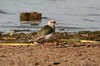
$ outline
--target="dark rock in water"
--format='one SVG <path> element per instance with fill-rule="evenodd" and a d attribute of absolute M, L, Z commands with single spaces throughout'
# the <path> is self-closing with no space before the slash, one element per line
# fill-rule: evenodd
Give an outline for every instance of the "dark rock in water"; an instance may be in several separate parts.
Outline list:
<path fill-rule="evenodd" d="M 20 21 L 40 21 L 42 18 L 42 14 L 41 13 L 33 12 L 28 12 L 30 13 L 27 12 L 25 13 L 21 13 L 20 16 Z"/>
<path fill-rule="evenodd" d="M 20 21 L 29 21 L 28 17 L 29 19 L 29 13 L 25 12 L 27 13 L 21 13 L 20 16 Z"/>
<path fill-rule="evenodd" d="M 42 16 L 41 13 L 33 12 L 31 12 L 29 16 L 29 20 L 32 21 L 37 21 L 41 20 L 42 17 L 40 16 Z"/>
<path fill-rule="evenodd" d="M 91 22 L 96 20 L 88 19 L 82 19 L 85 21 L 91 21 Z"/>
<path fill-rule="evenodd" d="M 0 13 L 5 14 L 7 14 L 7 12 L 0 10 Z"/>
<path fill-rule="evenodd" d="M 63 28 L 58 29 L 61 31 L 62 31 L 66 30 Z"/>
<path fill-rule="evenodd" d="M 42 19 L 50 19 L 47 17 L 42 17 Z"/>
<path fill-rule="evenodd" d="M 12 31 L 19 32 L 28 31 L 32 31 L 28 29 L 26 30 L 14 30 Z"/>
<path fill-rule="evenodd" d="M 34 26 L 37 26 L 39 24 L 35 23 L 30 25 Z"/>

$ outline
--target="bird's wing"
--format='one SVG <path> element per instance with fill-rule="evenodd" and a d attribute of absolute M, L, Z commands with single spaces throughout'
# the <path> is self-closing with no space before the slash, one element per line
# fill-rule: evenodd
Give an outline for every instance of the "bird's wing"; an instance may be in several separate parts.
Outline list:
<path fill-rule="evenodd" d="M 37 40 L 45 38 L 45 36 L 53 32 L 55 30 L 53 28 L 47 25 L 43 27 L 36 36 L 32 37 L 32 40 L 37 41 Z"/>
<path fill-rule="evenodd" d="M 39 32 L 40 35 L 47 35 L 53 32 L 54 31 L 53 28 L 47 25 L 43 27 Z"/>

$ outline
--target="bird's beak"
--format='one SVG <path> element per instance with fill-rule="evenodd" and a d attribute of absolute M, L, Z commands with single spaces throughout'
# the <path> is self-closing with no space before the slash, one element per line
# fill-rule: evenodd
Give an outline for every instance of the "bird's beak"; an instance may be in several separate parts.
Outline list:
<path fill-rule="evenodd" d="M 55 22 L 55 25 L 57 25 L 59 24 Z"/>

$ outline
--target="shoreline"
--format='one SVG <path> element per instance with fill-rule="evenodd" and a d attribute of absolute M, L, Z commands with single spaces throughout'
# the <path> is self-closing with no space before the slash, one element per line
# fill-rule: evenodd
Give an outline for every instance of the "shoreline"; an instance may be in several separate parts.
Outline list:
<path fill-rule="evenodd" d="M 3 66 L 71 66 L 69 65 L 74 66 L 100 66 L 100 60 L 99 62 L 100 58 L 100 31 L 96 32 L 80 32 L 76 34 L 77 33 L 73 34 L 72 34 L 65 32 L 62 33 L 56 32 L 55 37 L 57 37 L 56 39 L 49 41 L 44 41 L 46 42 L 41 41 L 37 41 L 41 44 L 39 45 L 15 45 L 14 44 L 18 44 L 18 42 L 20 42 L 19 44 L 30 44 L 30 42 L 28 43 L 27 41 L 32 35 L 36 35 L 38 33 L 34 32 L 30 34 L 26 34 L 22 33 L 10 35 L 8 34 L 3 34 L 0 36 L 4 39 L 0 39 L 0 44 L 13 44 L 13 45 L 0 45 L 0 65 Z M 45 46 L 42 44 L 48 45 L 48 49 L 42 48 Z M 82 42 L 78 40 L 81 40 L 84 39 L 88 41 Z M 97 42 L 92 42 L 92 41 L 96 41 Z M 97 36 L 98 34 L 98 38 Z M 3 38 L 4 37 L 6 38 Z"/>
<path fill-rule="evenodd" d="M 96 41 L 100 41 L 100 31 L 82 31 L 78 32 L 56 32 L 54 36 L 50 39 L 51 40 L 47 42 L 54 42 L 55 41 L 60 42 L 61 38 L 62 39 L 68 40 L 73 39 L 77 41 L 78 39 L 78 41 L 81 40 L 87 40 Z M 15 30 L 17 31 L 13 31 L 11 32 L 6 34 L 2 34 L 1 32 L 0 37 L 1 35 L 0 39 L 0 43 L 31 43 L 27 40 L 29 40 L 33 37 L 32 36 L 34 37 L 37 33 L 38 32 L 32 32 L 27 34 L 25 33 L 16 33 L 19 31 Z M 43 42 L 41 39 L 39 42 Z"/>

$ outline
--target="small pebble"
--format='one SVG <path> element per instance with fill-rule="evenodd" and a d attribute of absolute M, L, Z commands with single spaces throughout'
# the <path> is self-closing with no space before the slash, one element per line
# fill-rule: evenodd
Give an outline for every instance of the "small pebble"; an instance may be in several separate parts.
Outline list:
<path fill-rule="evenodd" d="M 56 65 L 60 64 L 60 62 L 55 62 L 52 64 Z"/>
<path fill-rule="evenodd" d="M 35 63 L 35 65 L 39 65 L 39 63 Z"/>

